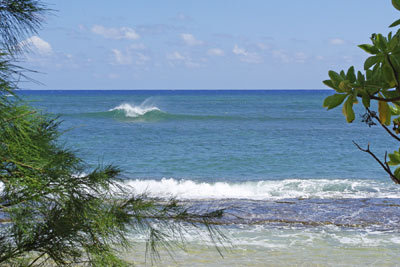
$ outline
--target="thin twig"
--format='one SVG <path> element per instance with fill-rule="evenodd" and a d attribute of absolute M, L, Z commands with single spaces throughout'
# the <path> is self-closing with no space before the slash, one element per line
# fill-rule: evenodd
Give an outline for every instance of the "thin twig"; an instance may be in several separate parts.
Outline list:
<path fill-rule="evenodd" d="M 371 112 L 369 108 L 366 108 L 371 117 L 375 118 L 386 131 L 395 139 L 400 142 L 400 138 L 393 133 L 387 126 L 382 123 L 378 116 L 373 112 Z"/>
<path fill-rule="evenodd" d="M 352 141 L 355 146 L 361 151 L 365 152 L 371 155 L 382 167 L 389 175 L 393 182 L 397 184 L 400 184 L 400 179 L 397 178 L 392 172 L 386 160 L 387 153 L 386 151 L 385 157 L 385 161 L 384 163 L 380 160 L 377 157 L 370 149 L 370 145 L 368 143 L 367 149 L 364 149 L 359 146 L 355 141 Z"/>

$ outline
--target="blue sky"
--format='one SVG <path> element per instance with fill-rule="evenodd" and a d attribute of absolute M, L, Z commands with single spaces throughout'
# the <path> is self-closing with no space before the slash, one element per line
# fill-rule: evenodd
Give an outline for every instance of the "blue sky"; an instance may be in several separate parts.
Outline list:
<path fill-rule="evenodd" d="M 31 76 L 42 84 L 20 84 L 25 89 L 324 89 L 322 82 L 330 69 L 339 70 L 353 65 L 360 69 L 367 55 L 356 45 L 369 42 L 370 35 L 375 32 L 389 33 L 388 25 L 400 17 L 400 13 L 393 8 L 390 0 L 308 0 L 304 1 L 286 0 L 201 0 L 141 0 L 115 0 L 111 1 L 99 0 L 47 0 L 48 6 L 56 11 L 46 19 L 46 23 L 37 35 L 24 41 L 31 47 L 30 52 L 25 54 L 25 67 L 41 72 Z"/>

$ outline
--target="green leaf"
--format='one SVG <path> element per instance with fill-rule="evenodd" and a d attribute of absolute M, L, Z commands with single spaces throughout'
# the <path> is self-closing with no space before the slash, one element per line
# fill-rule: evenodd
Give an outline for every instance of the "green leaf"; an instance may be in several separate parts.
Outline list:
<path fill-rule="evenodd" d="M 392 4 L 396 9 L 400 11 L 400 0 L 392 0 Z"/>
<path fill-rule="evenodd" d="M 400 168 L 397 168 L 394 173 L 395 177 L 399 179 L 400 177 Z"/>
<path fill-rule="evenodd" d="M 370 54 L 378 54 L 379 52 L 379 51 L 375 46 L 368 44 L 364 44 L 357 46 L 359 47 L 365 51 Z"/>
<path fill-rule="evenodd" d="M 328 74 L 331 79 L 335 84 L 336 85 L 338 86 L 343 79 L 339 74 L 333 71 L 329 71 Z"/>
<path fill-rule="evenodd" d="M 355 66 L 351 66 L 348 70 L 347 74 L 346 75 L 346 79 L 353 83 L 354 81 L 355 83 L 356 77 L 354 67 Z"/>
<path fill-rule="evenodd" d="M 327 86 L 331 88 L 336 90 L 338 88 L 333 84 L 332 80 L 324 80 L 323 83 Z"/>
<path fill-rule="evenodd" d="M 382 69 L 383 71 L 383 75 L 385 80 L 391 87 L 395 87 L 397 82 L 396 82 L 394 74 L 392 69 L 388 64 L 384 64 Z"/>
<path fill-rule="evenodd" d="M 388 154 L 390 161 L 387 163 L 392 166 L 400 164 L 400 155 L 398 154 Z"/>
<path fill-rule="evenodd" d="M 376 37 L 374 45 L 378 47 L 377 48 L 382 51 L 386 51 L 387 47 L 387 42 L 386 37 L 385 37 L 381 34 L 377 34 Z"/>
<path fill-rule="evenodd" d="M 334 108 L 338 106 L 343 102 L 347 95 L 345 94 L 335 94 L 330 96 L 329 96 L 324 100 L 323 107 L 325 107 L 329 110 Z"/>
<path fill-rule="evenodd" d="M 398 20 L 397 20 L 390 25 L 389 27 L 394 27 L 400 25 L 400 19 Z"/>
<path fill-rule="evenodd" d="M 348 97 L 348 98 L 343 106 L 342 111 L 346 118 L 346 121 L 349 123 L 353 122 L 355 118 L 355 114 L 353 108 L 353 97 L 352 95 Z"/>
<path fill-rule="evenodd" d="M 369 97 L 368 93 L 364 93 L 366 94 L 363 94 L 362 98 L 362 102 L 365 107 L 368 108 L 370 107 L 370 95 Z"/>
<path fill-rule="evenodd" d="M 357 80 L 362 87 L 364 87 L 365 81 L 365 76 L 359 71 L 358 70 L 357 76 Z"/>
<path fill-rule="evenodd" d="M 367 59 L 364 64 L 364 68 L 365 70 L 369 69 L 378 62 L 379 58 L 380 57 L 374 56 L 372 56 L 368 58 Z"/>

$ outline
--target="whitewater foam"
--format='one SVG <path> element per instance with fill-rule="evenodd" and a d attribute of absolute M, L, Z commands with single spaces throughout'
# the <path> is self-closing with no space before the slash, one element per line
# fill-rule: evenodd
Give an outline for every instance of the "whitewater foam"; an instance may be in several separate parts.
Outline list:
<path fill-rule="evenodd" d="M 144 101 L 143 103 L 138 106 L 132 105 L 134 104 L 124 103 L 122 104 L 109 110 L 109 111 L 113 111 L 118 110 L 123 111 L 127 117 L 131 117 L 135 118 L 144 115 L 149 112 L 154 111 L 161 111 L 158 107 L 151 105 L 148 104 L 148 101 Z"/>
<path fill-rule="evenodd" d="M 289 179 L 277 181 L 270 181 L 248 182 L 236 183 L 220 182 L 212 183 L 200 182 L 189 180 L 178 180 L 170 178 L 171 179 L 153 180 L 128 180 L 125 183 L 133 188 L 134 192 L 140 194 L 144 193 L 152 197 L 158 197 L 165 198 L 174 197 L 178 199 L 192 199 L 196 200 L 205 199 L 239 199 L 262 200 L 269 200 L 293 198 L 319 198 L 323 199 L 348 198 L 400 198 L 400 189 L 390 183 L 386 183 L 368 180 L 359 180 L 337 179 L 333 180 L 325 179 Z"/>

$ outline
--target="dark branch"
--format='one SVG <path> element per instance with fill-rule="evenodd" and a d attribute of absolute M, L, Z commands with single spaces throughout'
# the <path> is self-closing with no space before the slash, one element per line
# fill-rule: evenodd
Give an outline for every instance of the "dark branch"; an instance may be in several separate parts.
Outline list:
<path fill-rule="evenodd" d="M 368 108 L 366 108 L 368 113 L 369 113 L 370 116 L 377 120 L 380 124 L 389 134 L 390 135 L 395 139 L 400 142 L 400 138 L 391 131 L 386 125 L 382 124 L 381 120 L 379 118 L 376 114 L 375 112 L 370 112 L 372 111 Z"/>
<path fill-rule="evenodd" d="M 382 167 L 389 175 L 393 182 L 397 184 L 400 184 L 400 179 L 397 178 L 392 172 L 388 164 L 386 159 L 387 157 L 387 151 L 385 154 L 385 162 L 383 162 L 370 150 L 370 146 L 368 143 L 367 149 L 364 149 L 359 146 L 355 141 L 352 141 L 355 146 L 361 151 L 365 152 L 371 155 Z"/>

